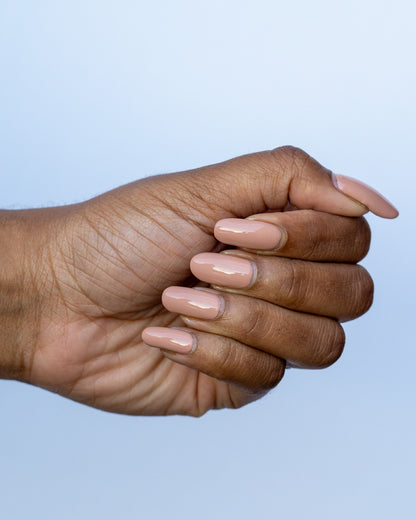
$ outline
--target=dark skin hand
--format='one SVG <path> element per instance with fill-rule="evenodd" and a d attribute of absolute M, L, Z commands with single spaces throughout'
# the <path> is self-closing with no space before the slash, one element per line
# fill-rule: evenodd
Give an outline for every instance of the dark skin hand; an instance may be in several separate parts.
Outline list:
<path fill-rule="evenodd" d="M 3 334 L 0 350 L 0 375 L 34 384 L 90 406 L 117 413 L 140 415 L 186 414 L 198 417 L 213 408 L 236 408 L 253 401 L 277 385 L 284 375 L 287 360 L 298 367 L 323 368 L 335 362 L 343 352 L 344 336 L 340 322 L 361 316 L 371 306 L 373 287 L 369 274 L 356 263 L 366 255 L 370 242 L 370 230 L 363 216 L 367 208 L 337 191 L 330 180 L 330 172 L 300 150 L 291 147 L 245 156 L 198 170 L 143 179 L 77 205 L 39 210 L 0 211 L 3 274 L 1 282 L 0 323 Z M 258 277 L 250 289 L 238 290 L 216 287 L 226 303 L 222 317 L 211 321 L 183 318 L 166 310 L 161 303 L 161 293 L 170 285 L 209 287 L 192 276 L 189 267 L 192 257 L 200 252 L 221 252 L 250 258 L 258 267 Z M 288 242 L 274 254 L 230 248 L 216 241 L 213 232 L 216 221 L 231 217 L 244 218 L 252 215 L 286 229 Z M 175 354 L 145 345 L 140 336 L 148 326 L 180 327 L 198 336 L 198 348 L 190 355 Z"/>

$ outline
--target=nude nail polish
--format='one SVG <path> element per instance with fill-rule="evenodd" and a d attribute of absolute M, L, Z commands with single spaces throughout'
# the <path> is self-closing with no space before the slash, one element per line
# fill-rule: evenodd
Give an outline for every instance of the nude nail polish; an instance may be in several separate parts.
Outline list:
<path fill-rule="evenodd" d="M 142 339 L 148 346 L 157 347 L 174 352 L 182 354 L 188 354 L 194 351 L 196 347 L 196 337 L 190 333 L 182 330 L 165 327 L 148 327 L 142 331 Z"/>
<path fill-rule="evenodd" d="M 381 217 L 391 219 L 397 217 L 399 213 L 397 209 L 383 196 L 371 187 L 362 182 L 347 176 L 332 174 L 332 179 L 334 184 L 337 189 L 349 197 L 363 204 L 373 213 Z"/>
<path fill-rule="evenodd" d="M 212 284 L 239 289 L 246 288 L 252 285 L 255 279 L 257 272 L 255 264 L 248 260 L 234 256 L 224 254 L 210 253 L 202 253 L 193 257 L 190 264 L 190 268 L 193 274 L 199 279 Z"/>
<path fill-rule="evenodd" d="M 218 241 L 228 244 L 255 250 L 275 250 L 279 248 L 282 243 L 283 234 L 281 230 L 273 224 L 255 220 L 231 218 L 227 219 L 223 219 L 217 222 L 214 229 L 214 235 Z"/>
<path fill-rule="evenodd" d="M 223 309 L 223 300 L 221 296 L 210 291 L 184 287 L 174 286 L 166 288 L 162 295 L 162 303 L 167 310 L 180 314 L 196 318 L 211 320 L 215 319 L 219 316 Z"/>

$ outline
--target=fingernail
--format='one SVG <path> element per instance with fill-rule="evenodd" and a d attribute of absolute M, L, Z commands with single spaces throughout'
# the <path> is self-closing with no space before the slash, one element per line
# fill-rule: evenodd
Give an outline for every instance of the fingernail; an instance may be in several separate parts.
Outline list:
<path fill-rule="evenodd" d="M 142 339 L 148 346 L 157 347 L 174 352 L 182 354 L 188 354 L 194 351 L 196 347 L 196 337 L 190 333 L 178 329 L 163 327 L 148 327 L 142 331 Z"/>
<path fill-rule="evenodd" d="M 337 189 L 349 197 L 363 204 L 373 213 L 381 217 L 391 219 L 397 217 L 399 213 L 397 209 L 383 196 L 371 187 L 362 182 L 347 176 L 332 174 L 332 179 L 334 184 Z"/>
<path fill-rule="evenodd" d="M 254 281 L 257 272 L 256 267 L 253 263 L 248 260 L 229 255 L 213 253 L 202 253 L 193 257 L 190 264 L 191 271 L 200 280 L 213 284 L 239 289 L 249 287 Z"/>
<path fill-rule="evenodd" d="M 166 288 L 162 295 L 162 302 L 165 308 L 169 311 L 184 315 L 202 319 L 211 320 L 216 319 L 222 313 L 223 307 L 223 297 L 212 292 L 190 288 L 175 286 Z"/>
<path fill-rule="evenodd" d="M 260 221 L 245 219 L 230 218 L 228 219 L 223 219 L 217 222 L 214 229 L 214 234 L 218 241 L 228 244 L 257 250 L 277 250 L 282 244 L 283 233 L 278 227 L 272 224 Z"/>

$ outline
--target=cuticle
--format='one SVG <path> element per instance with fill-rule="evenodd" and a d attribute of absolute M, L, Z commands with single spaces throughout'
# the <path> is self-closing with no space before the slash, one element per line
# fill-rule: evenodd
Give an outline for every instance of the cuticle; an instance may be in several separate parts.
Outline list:
<path fill-rule="evenodd" d="M 188 318 L 190 319 L 194 319 L 200 321 L 206 321 L 208 322 L 213 321 L 219 319 L 223 315 L 225 308 L 225 301 L 223 297 L 218 290 L 209 288 L 201 287 L 194 287 L 194 289 L 203 291 L 207 292 L 211 294 L 215 294 L 218 297 L 220 305 L 219 310 L 217 314 L 214 318 L 210 319 L 203 319 L 191 317 Z"/>
<path fill-rule="evenodd" d="M 281 238 L 277 247 L 274 251 L 279 251 L 286 245 L 288 238 L 288 233 L 286 229 L 283 227 L 277 226 L 281 233 Z"/>
<path fill-rule="evenodd" d="M 253 286 L 257 279 L 258 273 L 258 268 L 256 263 L 252 261 L 250 261 L 251 267 L 252 265 L 253 273 L 250 282 L 245 288 L 246 289 L 250 288 Z"/>
<path fill-rule="evenodd" d="M 180 314 L 179 317 L 187 319 L 192 321 L 203 322 L 211 322 L 217 320 L 223 316 L 225 309 L 225 300 L 216 290 L 215 293 L 218 297 L 220 305 L 219 308 L 217 315 L 213 318 L 209 319 L 199 318 L 191 316 L 185 315 Z M 206 291 L 211 293 L 212 294 L 214 294 L 214 289 L 212 292 L 210 291 Z"/>
<path fill-rule="evenodd" d="M 220 295 L 218 295 L 219 300 L 220 304 L 219 310 L 216 316 L 213 320 L 217 320 L 223 316 L 225 309 L 225 299 Z"/>

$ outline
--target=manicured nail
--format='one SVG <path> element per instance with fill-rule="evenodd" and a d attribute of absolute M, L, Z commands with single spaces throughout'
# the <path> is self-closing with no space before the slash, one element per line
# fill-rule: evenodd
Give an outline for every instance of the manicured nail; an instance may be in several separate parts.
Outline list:
<path fill-rule="evenodd" d="M 165 327 L 148 327 L 143 330 L 142 335 L 142 339 L 148 346 L 156 347 L 182 354 L 188 354 L 194 351 L 196 347 L 196 337 L 190 333 L 182 330 Z"/>
<path fill-rule="evenodd" d="M 218 317 L 221 313 L 223 309 L 223 299 L 220 295 L 209 291 L 183 287 L 175 286 L 166 288 L 162 295 L 162 302 L 165 308 L 169 311 L 188 316 L 208 320 L 212 320 Z"/>
<path fill-rule="evenodd" d="M 218 241 L 228 244 L 255 250 L 275 250 L 281 247 L 284 235 L 278 227 L 272 224 L 260 221 L 246 219 L 230 218 L 228 219 L 223 219 L 217 222 L 214 229 L 214 234 Z"/>
<path fill-rule="evenodd" d="M 399 213 L 397 209 L 383 196 L 371 187 L 362 182 L 347 176 L 332 174 L 332 179 L 334 184 L 337 189 L 349 197 L 363 204 L 373 213 L 381 217 L 391 219 L 397 217 Z"/>
<path fill-rule="evenodd" d="M 249 287 L 254 282 L 257 271 L 256 267 L 251 261 L 234 256 L 214 253 L 202 253 L 193 257 L 190 264 L 190 268 L 193 274 L 199 279 L 212 284 L 239 289 Z"/>

